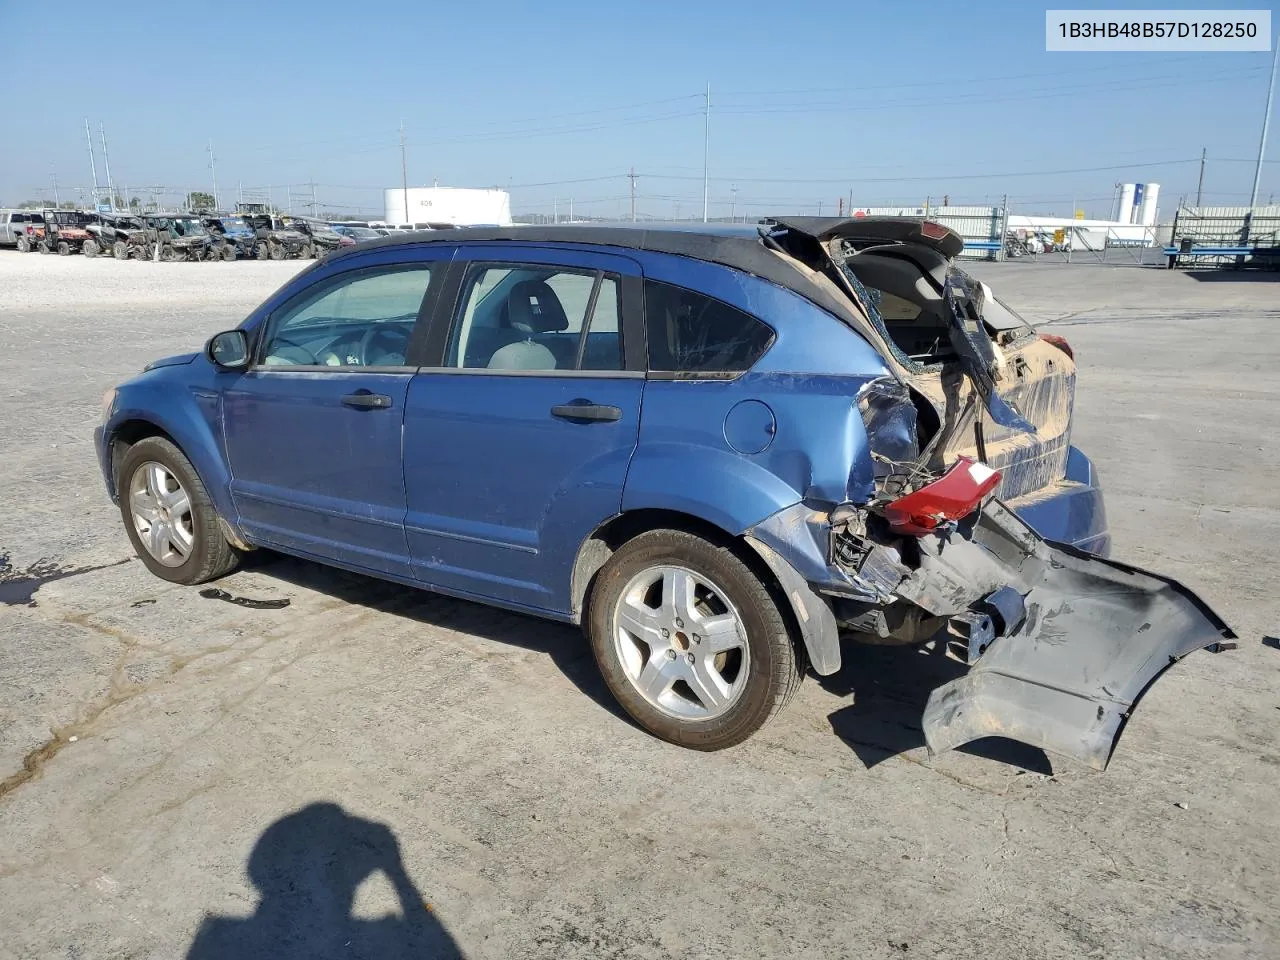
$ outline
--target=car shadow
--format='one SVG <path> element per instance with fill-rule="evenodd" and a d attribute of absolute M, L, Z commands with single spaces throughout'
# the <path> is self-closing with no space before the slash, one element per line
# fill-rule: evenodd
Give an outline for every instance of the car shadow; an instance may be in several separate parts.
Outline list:
<path fill-rule="evenodd" d="M 247 860 L 247 872 L 261 899 L 250 918 L 206 914 L 186 955 L 188 960 L 317 960 L 331 957 L 374 958 L 396 960 L 463 957 L 462 951 L 407 873 L 395 834 L 384 824 L 352 816 L 334 803 L 314 803 L 276 821 L 263 832 Z M 369 877 L 381 872 L 390 883 L 399 905 L 399 913 L 371 919 L 352 916 L 358 887 Z"/>
<path fill-rule="evenodd" d="M 428 626 L 449 629 L 545 654 L 576 687 L 609 713 L 634 726 L 633 722 L 612 697 L 597 668 L 587 639 L 578 627 L 424 590 L 260 549 L 246 556 L 242 570 L 254 570 L 297 586 L 343 600 L 347 603 L 414 620 Z"/>
<path fill-rule="evenodd" d="M 1188 277 L 1201 282 L 1268 283 L 1280 282 L 1280 270 L 1274 269 L 1244 269 L 1227 266 L 1221 268 L 1206 270 L 1202 269 L 1198 270 L 1193 269 L 1181 271 Z"/>
<path fill-rule="evenodd" d="M 846 641 L 842 645 L 842 669 L 830 676 L 818 678 L 821 687 L 840 697 L 854 696 L 853 704 L 833 712 L 828 718 L 834 733 L 847 743 L 867 768 L 926 745 L 921 718 L 932 690 L 965 674 L 968 666 L 946 655 L 945 641 L 935 641 L 923 647 L 869 645 Z M 1053 774 L 1048 756 L 1039 748 L 1003 738 L 993 737 L 976 740 L 957 749 L 961 752 L 1036 773 Z"/>

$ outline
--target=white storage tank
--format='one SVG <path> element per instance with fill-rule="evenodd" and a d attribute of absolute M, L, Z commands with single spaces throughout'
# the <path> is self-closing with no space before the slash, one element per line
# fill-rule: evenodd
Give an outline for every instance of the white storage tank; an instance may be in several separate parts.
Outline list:
<path fill-rule="evenodd" d="M 1137 216 L 1132 221 L 1143 226 L 1155 226 L 1158 211 L 1157 206 L 1160 187 L 1159 183 L 1147 183 L 1137 212 Z"/>
<path fill-rule="evenodd" d="M 505 190 L 441 187 L 409 187 L 384 189 L 385 222 L 390 225 L 412 225 L 447 224 L 456 226 L 483 225 L 511 226 L 510 196 Z"/>
<path fill-rule="evenodd" d="M 1114 215 L 1114 220 L 1120 223 L 1127 224 L 1132 222 L 1135 192 L 1137 191 L 1137 185 L 1133 183 L 1126 183 L 1121 185 L 1118 203 Z"/>

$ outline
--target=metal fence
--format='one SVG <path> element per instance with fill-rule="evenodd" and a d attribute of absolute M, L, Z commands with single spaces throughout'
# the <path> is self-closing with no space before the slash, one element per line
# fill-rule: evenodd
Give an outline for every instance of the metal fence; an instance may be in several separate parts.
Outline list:
<path fill-rule="evenodd" d="M 1067 220 L 1058 224 L 1029 228 L 1009 229 L 1005 239 L 1005 258 L 1025 258 L 1038 262 L 1135 264 L 1153 264 L 1162 262 L 1171 232 L 1170 226 L 1108 225 L 1076 225 Z"/>
<path fill-rule="evenodd" d="M 1169 266 L 1192 264 L 1207 266 L 1280 265 L 1280 205 L 1251 207 L 1180 207 L 1175 218 L 1168 248 Z"/>

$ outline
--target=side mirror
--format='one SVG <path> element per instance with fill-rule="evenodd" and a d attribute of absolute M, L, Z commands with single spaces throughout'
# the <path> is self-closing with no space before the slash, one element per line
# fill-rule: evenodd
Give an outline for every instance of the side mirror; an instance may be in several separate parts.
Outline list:
<path fill-rule="evenodd" d="M 218 367 L 225 370 L 245 369 L 249 364 L 249 342 L 245 331 L 237 329 L 217 333 L 206 344 L 205 353 L 209 360 Z"/>

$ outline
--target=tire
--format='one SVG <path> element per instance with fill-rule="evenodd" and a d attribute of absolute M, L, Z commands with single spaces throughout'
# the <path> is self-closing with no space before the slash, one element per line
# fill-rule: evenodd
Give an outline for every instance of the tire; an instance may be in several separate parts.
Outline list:
<path fill-rule="evenodd" d="M 234 244 L 226 244 L 221 251 L 221 256 L 224 261 L 229 262 L 235 261 L 237 258 L 237 250 Z"/>
<path fill-rule="evenodd" d="M 316 255 L 315 248 L 309 244 L 304 244 L 299 249 L 297 255 L 299 259 L 314 259 Z"/>
<path fill-rule="evenodd" d="M 773 593 L 733 551 L 682 531 L 656 530 L 638 536 L 621 546 L 601 569 L 592 593 L 587 619 L 590 642 L 604 680 L 619 703 L 641 727 L 665 741 L 708 752 L 738 745 L 762 727 L 793 697 L 803 678 L 803 660 L 798 656 L 787 623 Z M 694 584 L 691 604 L 670 604 L 671 584 L 680 585 L 682 574 Z M 711 702 L 709 677 L 714 677 L 721 704 Z M 644 622 L 643 632 L 628 631 L 622 624 Z M 638 621 L 633 615 L 636 610 L 646 611 Z"/>
<path fill-rule="evenodd" d="M 41 254 L 47 255 L 51 253 L 51 250 L 47 242 L 42 240 L 37 245 L 37 251 Z"/>
<path fill-rule="evenodd" d="M 280 261 L 285 260 L 289 254 L 283 244 L 270 244 L 269 255 L 271 260 Z"/>
<path fill-rule="evenodd" d="M 127 534 L 138 556 L 152 573 L 167 581 L 188 585 L 201 583 L 227 574 L 237 566 L 241 554 L 227 542 L 218 525 L 218 517 L 205 488 L 188 459 L 171 441 L 160 437 L 149 437 L 133 445 L 122 460 L 117 477 L 120 508 Z M 155 467 L 161 468 L 178 488 L 166 483 L 163 497 L 151 495 L 160 490 L 160 484 L 148 484 L 148 478 L 155 479 Z M 164 502 L 179 505 L 168 513 L 167 521 L 152 506 Z M 153 513 L 162 528 L 153 542 L 151 531 L 153 524 L 145 513 Z M 177 493 L 185 493 L 186 510 L 179 514 L 182 509 Z M 157 549 L 147 545 L 163 539 L 166 543 Z M 141 487 L 141 496 L 135 493 L 136 487 Z"/>
<path fill-rule="evenodd" d="M 82 252 L 84 256 L 91 258 L 96 257 L 101 249 L 95 240 L 86 240 L 82 247 Z"/>
<path fill-rule="evenodd" d="M 112 251 L 114 258 L 121 261 L 128 259 L 129 253 L 128 245 L 122 240 L 118 240 L 113 244 Z"/>
<path fill-rule="evenodd" d="M 171 245 L 166 244 L 161 247 L 160 259 L 165 262 L 179 262 L 186 259 L 184 254 Z"/>
<path fill-rule="evenodd" d="M 18 236 L 16 243 L 17 251 L 22 253 L 29 252 L 30 248 L 30 244 L 28 240 L 25 236 Z"/>
<path fill-rule="evenodd" d="M 255 256 L 257 260 L 262 261 L 268 260 L 270 256 L 270 252 L 266 243 L 264 242 L 259 242 L 255 247 Z"/>
<path fill-rule="evenodd" d="M 71 248 L 67 241 L 59 241 L 56 248 L 57 252 L 60 256 L 67 256 L 71 254 Z"/>

